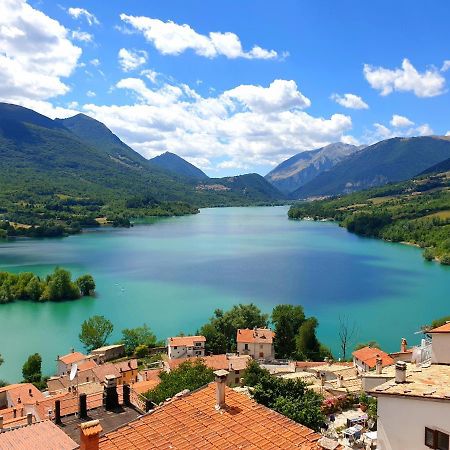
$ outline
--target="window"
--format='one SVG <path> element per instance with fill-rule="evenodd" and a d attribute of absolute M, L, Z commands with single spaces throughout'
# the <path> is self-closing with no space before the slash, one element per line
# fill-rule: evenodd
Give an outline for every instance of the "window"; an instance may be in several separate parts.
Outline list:
<path fill-rule="evenodd" d="M 248 344 L 245 344 L 244 347 L 245 350 L 248 350 L 249 349 Z"/>
<path fill-rule="evenodd" d="M 263 344 L 261 344 L 260 347 L 261 351 L 263 348 Z"/>
<path fill-rule="evenodd" d="M 260 352 L 259 355 L 260 358 L 263 358 L 264 357 L 264 353 L 262 352 Z"/>
<path fill-rule="evenodd" d="M 238 375 L 240 374 L 240 371 L 239 370 L 235 370 L 235 374 Z"/>
<path fill-rule="evenodd" d="M 174 346 L 174 350 L 178 349 L 177 348 L 177 346 Z"/>
<path fill-rule="evenodd" d="M 240 381 L 239 377 L 236 377 L 235 380 L 235 384 L 239 384 L 240 382 Z"/>
<path fill-rule="evenodd" d="M 426 427 L 425 430 L 425 445 L 430 448 L 440 450 L 449 450 L 449 434 L 444 432 Z"/>

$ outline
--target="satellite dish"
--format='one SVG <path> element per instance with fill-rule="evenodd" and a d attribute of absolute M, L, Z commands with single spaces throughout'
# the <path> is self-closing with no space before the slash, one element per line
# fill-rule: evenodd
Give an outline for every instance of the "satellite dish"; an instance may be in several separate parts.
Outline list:
<path fill-rule="evenodd" d="M 74 379 L 77 373 L 78 367 L 76 363 L 75 362 L 72 366 L 69 378 L 71 382 Z"/>

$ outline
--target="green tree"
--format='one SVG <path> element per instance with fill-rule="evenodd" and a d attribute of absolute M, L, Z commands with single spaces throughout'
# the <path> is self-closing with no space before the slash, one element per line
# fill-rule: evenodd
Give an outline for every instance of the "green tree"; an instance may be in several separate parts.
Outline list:
<path fill-rule="evenodd" d="M 77 285 L 72 282 L 70 272 L 64 269 L 56 268 L 53 273 L 47 276 L 46 286 L 41 296 L 42 301 L 48 300 L 53 301 L 71 299 L 75 299 L 80 297 L 80 292 Z"/>
<path fill-rule="evenodd" d="M 216 309 L 213 316 L 208 323 L 200 329 L 199 334 L 206 336 L 209 332 L 209 336 L 213 336 L 216 348 L 209 345 L 207 340 L 205 345 L 206 351 L 211 351 L 219 349 L 222 354 L 224 350 L 231 351 L 236 349 L 236 335 L 239 328 L 267 327 L 269 315 L 262 313 L 257 306 L 252 303 L 247 305 L 239 304 L 232 307 L 231 310 L 225 312 L 220 309 Z M 219 348 L 225 342 L 226 348 Z M 223 337 L 219 336 L 220 333 Z M 215 331 L 213 334 L 213 328 Z"/>
<path fill-rule="evenodd" d="M 322 356 L 321 351 L 321 346 L 319 341 L 316 335 L 316 330 L 318 323 L 317 319 L 313 317 L 309 318 L 300 326 L 299 331 L 296 337 L 296 349 L 297 357 L 304 360 L 318 360 Z"/>
<path fill-rule="evenodd" d="M 112 322 L 107 319 L 103 316 L 96 315 L 91 317 L 83 322 L 81 327 L 81 331 L 79 335 L 79 339 L 87 350 L 90 351 L 103 346 L 107 343 L 107 340 L 113 331 L 113 326 Z"/>
<path fill-rule="evenodd" d="M 257 402 L 266 406 L 280 413 L 293 420 L 317 431 L 324 422 L 325 418 L 322 409 L 323 397 L 318 394 L 309 388 L 305 382 L 299 379 L 287 380 L 267 375 L 261 377 L 259 381 L 255 386 L 253 390 L 253 397 Z"/>
<path fill-rule="evenodd" d="M 253 387 L 257 385 L 263 377 L 270 376 L 270 372 L 266 369 L 262 368 L 256 360 L 250 359 L 244 372 L 243 377 L 244 381 L 244 385 L 247 386 Z"/>
<path fill-rule="evenodd" d="M 40 354 L 36 353 L 29 356 L 27 360 L 24 364 L 22 368 L 22 373 L 24 382 L 33 383 L 39 383 L 42 378 L 42 370 L 41 372 L 42 360 Z"/>
<path fill-rule="evenodd" d="M 93 277 L 89 274 L 87 274 L 80 276 L 76 281 L 76 283 L 79 289 L 82 296 L 86 296 L 90 295 L 95 291 L 96 285 Z"/>
<path fill-rule="evenodd" d="M 289 358 L 295 353 L 296 347 L 296 337 L 300 327 L 305 320 L 305 314 L 302 306 L 297 306 L 286 304 L 282 304 L 275 307 L 272 312 L 272 322 L 275 327 L 275 340 L 274 344 L 275 348 L 275 353 L 278 358 Z"/>
<path fill-rule="evenodd" d="M 140 359 L 145 358 L 148 354 L 148 346 L 146 345 L 138 345 L 135 349 L 135 353 L 136 357 Z"/>
<path fill-rule="evenodd" d="M 25 289 L 27 297 L 31 300 L 35 301 L 39 300 L 42 294 L 44 288 L 42 283 L 38 277 L 37 276 L 33 276 L 29 281 Z"/>
<path fill-rule="evenodd" d="M 155 388 L 144 395 L 154 403 L 158 404 L 186 389 L 193 391 L 205 385 L 213 380 L 214 378 L 213 370 L 206 366 L 201 359 L 193 361 L 186 361 L 177 368 L 169 372 L 162 372 L 160 375 L 161 383 Z"/>
<path fill-rule="evenodd" d="M 124 344 L 126 353 L 130 355 L 133 353 L 138 346 L 155 347 L 157 342 L 157 339 L 155 335 L 147 325 L 143 324 L 142 326 L 134 328 L 122 330 L 122 336 L 121 343 Z"/>

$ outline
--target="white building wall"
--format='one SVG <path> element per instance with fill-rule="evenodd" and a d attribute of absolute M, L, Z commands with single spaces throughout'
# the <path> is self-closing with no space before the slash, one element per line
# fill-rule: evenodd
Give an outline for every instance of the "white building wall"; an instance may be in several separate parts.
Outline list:
<path fill-rule="evenodd" d="M 168 355 L 169 359 L 173 359 L 190 357 L 197 356 L 201 357 L 205 356 L 205 342 L 199 342 L 195 347 L 182 345 L 174 346 L 168 345 Z"/>
<path fill-rule="evenodd" d="M 443 432 L 450 434 L 450 400 L 434 400 L 429 398 L 425 399 L 380 395 L 378 399 L 378 450 L 430 450 L 424 443 L 425 435 L 425 427 L 434 429 L 438 429 Z"/>
<path fill-rule="evenodd" d="M 450 364 L 450 333 L 432 333 L 432 364 Z"/>
<path fill-rule="evenodd" d="M 249 349 L 246 349 L 246 343 L 239 342 L 237 345 L 237 350 L 240 355 L 249 355 L 255 359 L 270 359 L 274 358 L 273 344 L 267 343 L 261 344 L 251 343 L 247 343 Z"/>

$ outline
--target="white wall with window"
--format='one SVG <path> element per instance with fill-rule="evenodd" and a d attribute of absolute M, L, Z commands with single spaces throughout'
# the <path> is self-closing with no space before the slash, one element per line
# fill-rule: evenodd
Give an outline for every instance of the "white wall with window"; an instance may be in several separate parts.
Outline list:
<path fill-rule="evenodd" d="M 443 399 L 399 396 L 395 395 L 385 395 L 379 394 L 378 399 L 378 449 L 383 450 L 426 450 L 430 448 L 441 450 L 449 450 L 450 422 L 450 399 Z"/>

